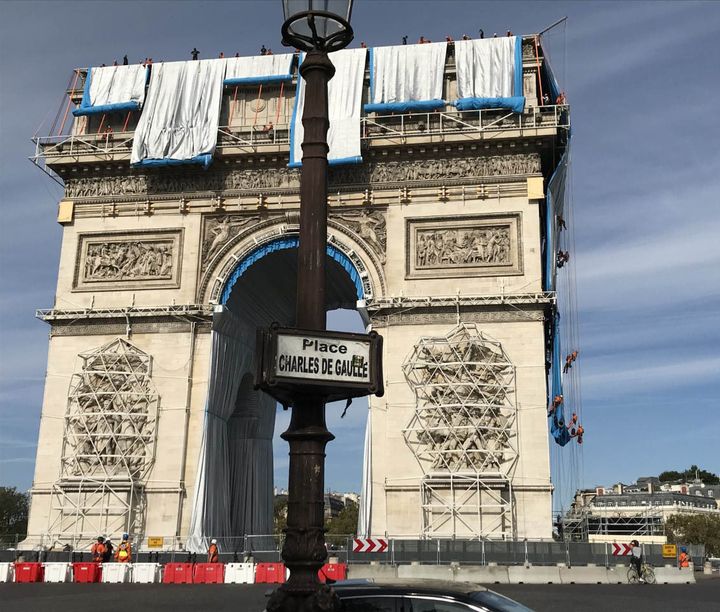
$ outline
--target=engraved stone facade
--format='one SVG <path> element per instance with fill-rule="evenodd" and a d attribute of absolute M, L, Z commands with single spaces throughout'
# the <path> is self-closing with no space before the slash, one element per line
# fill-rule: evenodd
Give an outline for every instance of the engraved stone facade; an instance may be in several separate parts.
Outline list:
<path fill-rule="evenodd" d="M 65 197 L 70 198 L 129 196 L 163 194 L 185 194 L 194 192 L 257 191 L 270 190 L 299 190 L 299 170 L 277 165 L 267 167 L 226 171 L 212 171 L 202 174 L 187 174 L 173 173 L 153 175 L 128 175 L 122 176 L 70 178 L 66 183 Z M 331 169 L 329 179 L 331 186 L 335 188 L 347 185 L 377 185 L 403 183 L 418 183 L 432 181 L 450 181 L 480 177 L 522 176 L 541 173 L 540 156 L 534 152 L 522 154 L 440 158 L 394 161 L 370 161 L 364 164 Z"/>
<path fill-rule="evenodd" d="M 500 218 L 496 217 L 465 216 L 461 217 L 408 219 L 407 224 L 408 247 L 407 252 L 407 274 L 411 279 L 451 274 L 497 275 L 517 274 L 522 272 L 520 252 L 521 247 L 518 217 L 514 215 Z"/>
<path fill-rule="evenodd" d="M 119 288 L 146 288 L 177 287 L 179 282 L 181 231 L 168 231 L 166 232 L 146 232 L 134 234 L 84 234 L 79 237 L 78 254 L 75 283 L 75 290 L 111 290 Z"/>
<path fill-rule="evenodd" d="M 361 210 L 352 212 L 332 214 L 331 219 L 341 225 L 348 228 L 357 234 L 378 256 L 382 264 L 385 264 L 387 241 L 387 236 L 385 214 L 380 211 L 374 211 Z"/>

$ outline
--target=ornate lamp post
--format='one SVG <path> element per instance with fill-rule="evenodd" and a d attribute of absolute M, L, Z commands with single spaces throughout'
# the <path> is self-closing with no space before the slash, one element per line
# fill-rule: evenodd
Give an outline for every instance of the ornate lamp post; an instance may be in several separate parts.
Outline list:
<path fill-rule="evenodd" d="M 303 121 L 304 135 L 300 195 L 301 207 L 297 289 L 296 326 L 305 330 L 325 331 L 326 327 L 325 292 L 325 271 L 327 238 L 328 128 L 328 83 L 336 71 L 326 54 L 346 47 L 354 37 L 349 22 L 353 0 L 283 0 L 285 22 L 282 27 L 283 44 L 308 52 L 300 68 L 300 74 L 306 81 Z M 317 575 L 327 556 L 324 539 L 324 479 L 325 445 L 335 437 L 326 429 L 325 406 L 328 394 L 316 393 L 293 393 L 291 423 L 282 436 L 290 446 L 288 511 L 286 537 L 281 555 L 291 572 L 288 582 L 275 592 L 268 603 L 267 611 L 339 610 L 339 600 L 329 587 L 320 584 Z"/>

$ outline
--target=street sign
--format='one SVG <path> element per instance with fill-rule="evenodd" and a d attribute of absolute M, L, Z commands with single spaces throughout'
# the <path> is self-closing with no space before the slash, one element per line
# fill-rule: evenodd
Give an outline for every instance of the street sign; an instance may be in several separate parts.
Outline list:
<path fill-rule="evenodd" d="M 674 559 L 677 558 L 677 546 L 674 544 L 664 544 L 662 547 L 662 554 L 663 558 L 670 558 Z"/>
<path fill-rule="evenodd" d="M 364 553 L 368 553 L 375 552 L 379 553 L 386 552 L 388 545 L 387 540 L 379 538 L 355 538 L 353 542 L 353 552 Z"/>
<path fill-rule="evenodd" d="M 613 548 L 612 552 L 613 556 L 626 556 L 631 555 L 632 551 L 632 544 L 624 544 L 612 543 Z"/>
<path fill-rule="evenodd" d="M 298 394 L 322 395 L 328 402 L 373 394 L 379 397 L 384 393 L 382 374 L 382 338 L 375 331 L 365 334 L 283 328 L 274 323 L 269 329 L 259 329 L 257 336 L 257 367 L 255 385 L 288 406 Z"/>
<path fill-rule="evenodd" d="M 164 545 L 164 537 L 155 537 L 149 536 L 147 539 L 148 548 L 162 548 Z"/>

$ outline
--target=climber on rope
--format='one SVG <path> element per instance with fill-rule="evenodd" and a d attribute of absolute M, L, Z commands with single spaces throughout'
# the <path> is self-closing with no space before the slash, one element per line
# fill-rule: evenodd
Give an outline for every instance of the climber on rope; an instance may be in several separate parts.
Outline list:
<path fill-rule="evenodd" d="M 559 230 L 566 230 L 567 228 L 566 223 L 564 219 L 561 215 L 557 215 L 557 221 Z"/>
<path fill-rule="evenodd" d="M 563 395 L 561 394 L 557 394 L 553 399 L 551 407 L 549 411 L 548 412 L 548 416 L 551 416 L 563 402 Z"/>
<path fill-rule="evenodd" d="M 563 369 L 563 373 L 567 373 L 572 367 L 572 363 L 576 361 L 579 354 L 579 351 L 576 350 L 566 356 L 566 360 Z"/>
<path fill-rule="evenodd" d="M 559 250 L 557 256 L 557 268 L 561 268 L 570 260 L 570 256 L 568 251 Z"/>

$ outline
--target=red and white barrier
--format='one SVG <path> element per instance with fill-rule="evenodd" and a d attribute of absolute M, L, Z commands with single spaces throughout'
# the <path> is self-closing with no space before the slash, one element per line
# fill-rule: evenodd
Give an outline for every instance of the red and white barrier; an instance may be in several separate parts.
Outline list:
<path fill-rule="evenodd" d="M 14 575 L 14 564 L 10 562 L 2 562 L 0 565 L 0 583 L 7 582 L 12 582 Z"/>
<path fill-rule="evenodd" d="M 44 582 L 49 583 L 61 583 L 70 582 L 72 579 L 71 564 L 67 562 L 46 562 L 43 564 L 44 568 Z"/>
<path fill-rule="evenodd" d="M 132 563 L 132 582 L 145 584 L 150 583 L 157 583 L 161 581 L 162 567 L 159 563 Z"/>
<path fill-rule="evenodd" d="M 255 564 L 251 563 L 230 563 L 225 565 L 225 578 L 224 580 L 226 584 L 253 584 L 255 581 Z"/>
<path fill-rule="evenodd" d="M 132 567 L 130 563 L 111 563 L 103 565 L 102 574 L 102 583 L 126 583 L 131 581 Z"/>

